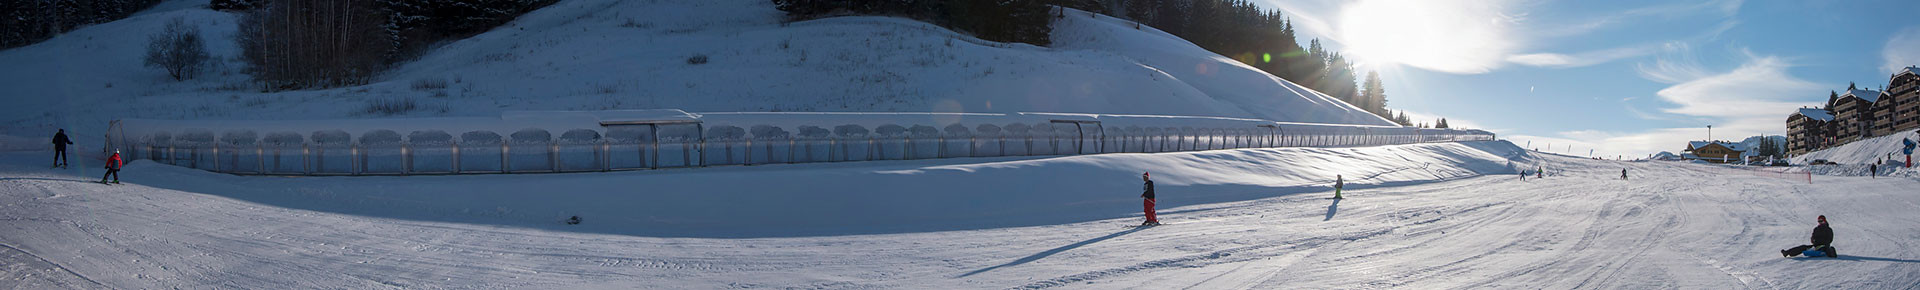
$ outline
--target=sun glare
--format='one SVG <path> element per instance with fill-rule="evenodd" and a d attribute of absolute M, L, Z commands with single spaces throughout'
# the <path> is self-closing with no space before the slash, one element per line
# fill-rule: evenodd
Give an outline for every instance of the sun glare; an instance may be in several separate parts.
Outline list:
<path fill-rule="evenodd" d="M 1340 49 L 1361 65 L 1376 69 L 1400 64 L 1434 70 L 1458 73 L 1480 73 L 1498 67 L 1508 49 L 1505 30 L 1506 19 L 1500 15 L 1496 1 L 1410 0 L 1362 0 L 1344 8 L 1339 19 L 1339 40 L 1345 47 Z"/>

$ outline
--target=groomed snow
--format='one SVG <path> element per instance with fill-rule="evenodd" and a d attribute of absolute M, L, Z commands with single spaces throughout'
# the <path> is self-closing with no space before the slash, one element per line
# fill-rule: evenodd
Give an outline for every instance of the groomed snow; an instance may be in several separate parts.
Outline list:
<path fill-rule="evenodd" d="M 127 19 L 80 28 L 39 44 L 0 51 L 0 111 L 0 135 L 42 137 L 61 127 L 74 132 L 78 143 L 97 143 L 110 119 L 260 120 L 402 117 L 491 117 L 506 111 L 676 109 L 698 112 L 1045 112 L 1197 116 L 1264 119 L 1283 122 L 1391 125 L 1388 121 L 1151 29 L 1136 29 L 1110 17 L 1092 17 L 1080 11 L 1056 20 L 1054 48 L 983 41 L 930 24 L 895 17 L 840 17 L 782 24 L 785 16 L 766 0 L 562 1 L 486 33 L 447 44 L 376 78 L 371 84 L 343 88 L 263 93 L 248 78 L 232 41 L 236 15 L 204 9 L 205 0 L 173 0 Z M 178 16 L 201 28 L 216 62 L 200 79 L 172 82 L 161 69 L 143 67 L 144 41 Z M 412 101 L 416 109 L 395 115 L 367 112 L 372 103 Z M 706 63 L 689 62 L 703 56 Z"/>
<path fill-rule="evenodd" d="M 41 168 L 46 152 L 0 153 L 0 266 L 0 285 L 15 288 L 904 288 L 1615 288 L 1901 288 L 1920 281 L 1920 217 L 1913 216 L 1916 180 L 1815 176 L 1815 183 L 1755 177 L 1724 167 L 1673 162 L 1620 162 L 1528 153 L 1502 141 L 1351 148 L 1248 149 L 1164 154 L 1118 154 L 1030 159 L 980 159 L 741 167 L 615 173 L 416 177 L 236 177 L 137 161 L 128 168 L 123 186 L 92 184 L 100 170 L 84 163 L 66 171 Z M 1843 258 L 1780 258 L 1775 251 L 1806 242 L 1814 215 L 1832 219 Z M 1154 172 L 1166 226 L 1137 229 L 1139 171 Z M 1331 174 L 1344 174 L 1350 183 L 1345 201 L 1326 199 Z M 1555 173 L 1521 182 L 1510 168 L 1539 166 Z M 581 225 L 561 225 L 562 216 L 583 216 Z M 1629 169 L 1632 180 L 1619 180 L 1620 169 Z"/>

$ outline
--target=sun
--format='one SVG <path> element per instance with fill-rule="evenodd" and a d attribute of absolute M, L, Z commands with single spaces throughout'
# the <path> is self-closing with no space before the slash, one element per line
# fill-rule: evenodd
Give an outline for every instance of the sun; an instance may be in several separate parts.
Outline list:
<path fill-rule="evenodd" d="M 1363 65 L 1377 68 L 1404 65 L 1433 70 L 1458 73 L 1483 73 L 1499 66 L 1507 52 L 1508 45 L 1505 23 L 1511 21 L 1500 13 L 1498 1 L 1412 0 L 1362 0 L 1343 8 L 1338 21 L 1338 40 L 1344 47 L 1340 50 Z"/>

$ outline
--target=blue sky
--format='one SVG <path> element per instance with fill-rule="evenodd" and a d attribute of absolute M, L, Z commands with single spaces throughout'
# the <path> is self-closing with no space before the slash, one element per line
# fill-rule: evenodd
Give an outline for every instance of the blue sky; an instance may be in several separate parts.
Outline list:
<path fill-rule="evenodd" d="M 1739 140 L 1752 135 L 1783 135 L 1785 117 L 1798 107 L 1822 104 L 1830 91 L 1844 89 L 1850 81 L 1871 89 L 1884 86 L 1894 69 L 1920 64 L 1920 0 L 1778 1 L 1704 0 L 1651 1 L 1509 0 L 1255 0 L 1265 8 L 1284 10 L 1305 39 L 1316 38 L 1358 60 L 1360 69 L 1382 72 L 1391 109 L 1409 111 L 1425 122 L 1442 115 L 1453 125 L 1490 129 L 1519 145 L 1554 146 L 1553 151 L 1608 156 L 1644 157 L 1658 151 L 1681 151 L 1685 141 L 1707 139 L 1706 125 L 1713 125 L 1713 139 Z"/>

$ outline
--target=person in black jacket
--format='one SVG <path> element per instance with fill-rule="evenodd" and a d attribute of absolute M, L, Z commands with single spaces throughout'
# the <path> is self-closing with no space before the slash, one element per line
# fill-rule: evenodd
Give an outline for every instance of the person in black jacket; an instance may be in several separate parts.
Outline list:
<path fill-rule="evenodd" d="M 67 145 L 73 144 L 64 132 L 64 129 L 60 129 L 52 139 L 52 143 L 56 152 L 54 159 L 54 167 L 60 167 L 67 166 L 67 159 L 66 149 Z"/>
<path fill-rule="evenodd" d="M 1140 195 L 1143 199 L 1143 208 L 1145 219 L 1142 225 L 1159 225 L 1160 223 L 1157 219 L 1155 212 L 1156 197 L 1153 183 L 1150 179 L 1150 173 L 1143 172 L 1142 178 L 1144 182 L 1143 189 L 1143 193 Z"/>
<path fill-rule="evenodd" d="M 1784 257 L 1792 257 L 1810 249 L 1817 249 L 1823 252 L 1829 257 L 1837 257 L 1837 251 L 1830 245 L 1833 239 L 1833 232 L 1823 214 L 1817 218 L 1818 223 L 1811 237 L 1811 245 L 1803 245 L 1780 251 Z"/>

